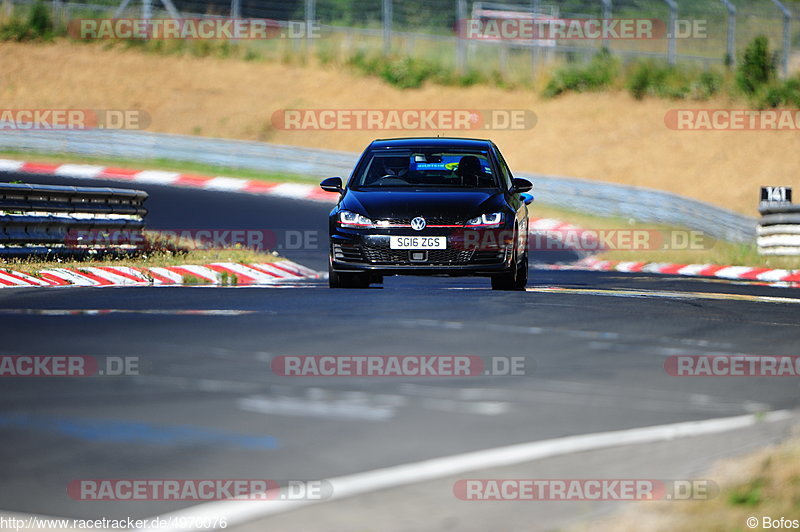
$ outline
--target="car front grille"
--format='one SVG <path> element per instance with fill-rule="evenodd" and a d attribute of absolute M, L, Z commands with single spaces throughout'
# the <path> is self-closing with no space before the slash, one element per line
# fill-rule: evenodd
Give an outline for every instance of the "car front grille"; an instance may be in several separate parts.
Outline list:
<path fill-rule="evenodd" d="M 406 250 L 394 250 L 387 247 L 371 246 L 368 245 L 363 247 L 363 254 L 367 261 L 374 264 L 418 264 L 441 265 L 462 265 L 467 264 L 471 261 L 474 251 L 470 250 L 448 249 L 427 251 L 427 260 L 421 261 L 412 261 L 410 251 Z"/>
<path fill-rule="evenodd" d="M 506 250 L 483 251 L 456 249 L 451 248 L 440 250 L 427 250 L 427 259 L 422 261 L 411 261 L 410 250 L 394 250 L 386 246 L 364 245 L 345 243 L 337 243 L 333 245 L 334 260 L 352 263 L 365 263 L 379 265 L 410 265 L 414 264 L 443 266 L 454 265 L 481 264 L 495 264 L 504 260 L 506 256 Z"/>

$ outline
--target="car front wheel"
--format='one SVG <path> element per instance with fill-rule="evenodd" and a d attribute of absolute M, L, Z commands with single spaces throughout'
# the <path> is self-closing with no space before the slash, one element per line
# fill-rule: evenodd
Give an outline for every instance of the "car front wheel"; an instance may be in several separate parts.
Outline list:
<path fill-rule="evenodd" d="M 370 284 L 370 277 L 368 273 L 340 273 L 335 271 L 329 263 L 329 288 L 368 288 Z"/>
<path fill-rule="evenodd" d="M 527 251 L 520 262 L 515 259 L 512 261 L 512 268 L 507 272 L 503 274 L 491 277 L 491 285 L 493 290 L 524 290 L 527 284 L 528 276 L 528 255 Z"/>

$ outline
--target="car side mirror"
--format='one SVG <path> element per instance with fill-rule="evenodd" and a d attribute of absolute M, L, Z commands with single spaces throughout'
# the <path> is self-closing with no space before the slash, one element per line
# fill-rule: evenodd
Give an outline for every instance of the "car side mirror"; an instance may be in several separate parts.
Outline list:
<path fill-rule="evenodd" d="M 341 194 L 343 192 L 342 181 L 342 177 L 331 177 L 324 180 L 320 183 L 320 187 L 325 191 L 330 192 L 337 192 Z"/>
<path fill-rule="evenodd" d="M 520 197 L 526 205 L 527 205 L 531 204 L 534 200 L 534 196 L 530 194 L 526 193 L 522 193 L 521 192 Z"/>
<path fill-rule="evenodd" d="M 512 185 L 510 191 L 512 193 L 524 193 L 530 191 L 533 187 L 533 183 L 526 179 L 522 178 L 514 178 L 512 181 Z"/>

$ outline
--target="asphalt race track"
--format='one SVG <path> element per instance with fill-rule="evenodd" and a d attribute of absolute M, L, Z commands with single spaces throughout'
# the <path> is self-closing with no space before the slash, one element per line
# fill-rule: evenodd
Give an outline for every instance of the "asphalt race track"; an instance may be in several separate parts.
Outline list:
<path fill-rule="evenodd" d="M 71 480 L 93 478 L 225 478 L 320 479 L 499 446 L 572 435 L 796 408 L 800 400 L 796 378 L 684 378 L 667 375 L 663 363 L 669 355 L 742 354 L 800 355 L 800 289 L 639 274 L 532 270 L 528 292 L 491 292 L 487 279 L 389 278 L 382 289 L 330 291 L 322 280 L 284 288 L 137 287 L 133 288 L 20 288 L 0 290 L 0 355 L 77 355 L 138 357 L 140 375 L 75 378 L 5 378 L 0 385 L 0 498 L 3 510 L 73 517 L 146 517 L 194 504 L 189 502 L 91 502 L 72 500 L 65 490 Z M 149 229 L 262 229 L 284 234 L 287 230 L 319 235 L 319 245 L 306 249 L 281 249 L 287 257 L 317 270 L 325 269 L 326 204 L 294 200 L 153 186 L 136 186 L 148 190 Z M 501 355 L 525 357 L 529 375 L 512 377 L 424 378 L 291 378 L 273 374 L 269 363 L 277 355 L 345 355 Z M 41 178 L 37 182 L 109 187 L 106 181 Z M 561 476 L 582 476 L 579 469 Z"/>

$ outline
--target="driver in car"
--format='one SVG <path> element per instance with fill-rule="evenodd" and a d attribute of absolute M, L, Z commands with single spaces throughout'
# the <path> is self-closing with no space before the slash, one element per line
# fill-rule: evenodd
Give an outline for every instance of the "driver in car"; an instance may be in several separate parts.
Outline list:
<path fill-rule="evenodd" d="M 461 158 L 454 173 L 461 178 L 463 186 L 473 187 L 484 186 L 489 176 L 484 171 L 479 158 L 473 155 L 466 155 Z"/>
<path fill-rule="evenodd" d="M 389 157 L 383 159 L 385 171 L 384 177 L 404 178 L 409 173 L 409 159 L 405 157 Z"/>
<path fill-rule="evenodd" d="M 364 185 L 373 184 L 383 179 L 405 179 L 409 172 L 409 160 L 405 157 L 376 157 L 375 162 L 370 171 L 366 181 Z"/>

